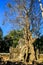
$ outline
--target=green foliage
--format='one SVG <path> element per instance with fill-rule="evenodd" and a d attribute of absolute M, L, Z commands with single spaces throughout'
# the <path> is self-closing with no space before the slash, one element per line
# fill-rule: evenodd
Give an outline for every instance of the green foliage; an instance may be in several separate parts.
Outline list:
<path fill-rule="evenodd" d="M 35 48 L 37 49 L 38 48 L 41 54 L 42 52 L 43 54 L 43 37 L 42 35 L 39 39 L 38 37 L 34 43 Z"/>
<path fill-rule="evenodd" d="M 8 35 L 3 38 L 3 32 L 1 28 L 0 29 L 0 52 L 9 52 L 9 47 L 11 46 L 16 47 L 16 45 L 17 45 L 20 38 L 24 36 L 23 35 L 22 30 L 15 30 L 11 31 Z"/>
<path fill-rule="evenodd" d="M 9 35 L 8 35 L 5 37 L 12 39 L 8 41 L 10 42 L 9 43 L 14 47 L 16 47 L 16 45 L 17 45 L 20 38 L 24 36 L 23 35 L 22 30 L 14 30 L 10 32 Z M 11 42 L 11 40 L 12 40 L 12 41 Z"/>
<path fill-rule="evenodd" d="M 40 53 L 43 53 L 43 36 L 41 36 L 39 44 L 40 46 Z"/>

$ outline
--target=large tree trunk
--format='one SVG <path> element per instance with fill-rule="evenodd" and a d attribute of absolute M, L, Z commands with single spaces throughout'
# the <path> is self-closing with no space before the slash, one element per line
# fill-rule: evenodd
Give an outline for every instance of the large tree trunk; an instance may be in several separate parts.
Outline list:
<path fill-rule="evenodd" d="M 13 50 L 13 52 L 12 52 L 12 49 L 10 53 L 12 52 L 12 54 L 15 54 L 13 55 L 12 59 L 16 59 L 16 61 L 23 61 L 23 62 L 27 62 L 28 59 L 29 64 L 32 64 L 33 61 L 35 60 L 35 51 L 34 51 L 34 46 L 33 46 L 33 43 L 36 40 L 32 38 L 32 35 L 29 29 L 30 28 L 30 23 L 28 22 L 28 16 L 26 15 L 26 17 L 25 18 L 26 20 L 25 20 L 25 27 L 24 27 L 24 39 L 21 40 L 19 40 L 19 43 L 18 46 L 16 47 L 16 50 L 17 52 L 14 52 L 15 49 Z M 24 45 L 22 45 L 24 43 Z M 16 56 L 17 53 L 17 56 Z M 23 40 L 24 40 L 24 41 Z M 23 41 L 23 42 L 22 41 Z M 15 56 L 14 56 L 15 55 Z"/>
<path fill-rule="evenodd" d="M 24 31 L 24 38 L 26 46 L 25 48 L 24 46 L 24 49 L 27 48 L 25 52 L 26 52 L 26 60 L 29 52 L 29 55 L 30 53 L 28 60 L 29 58 L 29 63 L 32 63 L 35 59 L 35 53 L 33 43 L 33 42 L 36 40 L 32 38 L 32 34 L 29 29 L 30 29 L 30 23 L 28 21 L 28 16 L 26 14 L 25 20 L 26 18 L 25 22 L 26 26 L 25 24 Z"/>

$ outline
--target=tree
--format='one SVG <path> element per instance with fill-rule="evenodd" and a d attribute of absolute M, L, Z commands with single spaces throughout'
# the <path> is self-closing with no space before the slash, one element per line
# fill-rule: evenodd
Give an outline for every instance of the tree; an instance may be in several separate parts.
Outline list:
<path fill-rule="evenodd" d="M 38 52 L 39 54 L 43 53 L 43 36 L 41 36 L 41 37 L 36 39 L 35 42 L 33 42 L 34 47 L 35 51 L 35 57 L 37 53 L 37 49 L 40 51 Z M 40 55 L 39 56 L 40 58 Z M 37 60 L 37 57 L 36 58 Z"/>
<path fill-rule="evenodd" d="M 39 47 L 40 53 L 43 53 L 43 34 L 40 38 L 39 45 Z"/>
<path fill-rule="evenodd" d="M 40 32 L 39 32 L 41 24 L 40 22 L 41 20 L 41 12 L 39 6 L 37 6 L 38 2 L 35 0 L 12 0 L 16 3 L 15 4 L 9 3 L 8 6 L 10 10 L 10 12 L 6 11 L 8 12 L 5 14 L 8 18 L 8 20 L 14 24 L 16 23 L 17 24 L 21 27 L 23 28 L 23 36 L 25 41 L 26 47 L 27 49 L 28 47 L 28 50 L 30 50 L 31 55 L 30 56 L 30 61 L 32 64 L 33 60 L 35 60 L 35 56 L 34 58 L 35 54 L 34 56 L 35 52 L 34 54 L 34 48 L 32 44 L 34 40 L 32 39 L 32 34 L 34 34 L 33 37 L 35 34 L 37 38 L 38 37 L 40 36 Z M 11 15 L 14 15 L 14 12 L 18 14 L 16 17 L 17 18 L 12 18 L 15 17 Z M 26 57 L 28 54 L 29 53 L 26 53 Z M 32 49 L 33 52 L 31 52 Z M 24 48 L 25 50 L 25 45 Z M 37 11 L 36 12 L 36 10 L 37 10 Z M 8 15 L 9 15 L 9 16 L 8 17 Z M 11 17 L 11 18 L 10 19 L 10 17 Z M 22 52 L 21 51 L 21 53 L 22 53 Z M 27 51 L 27 50 L 26 50 L 26 51 Z M 28 51 L 28 52 L 29 52 L 29 51 Z"/>
<path fill-rule="evenodd" d="M 5 43 L 9 45 L 7 46 L 11 46 L 16 47 L 20 38 L 23 37 L 22 30 L 15 30 L 11 31 L 8 35 L 4 37 L 4 40 L 7 42 Z"/>
<path fill-rule="evenodd" d="M 0 29 L 0 38 L 1 40 L 3 36 L 3 32 L 1 28 Z"/>
<path fill-rule="evenodd" d="M 10 12 L 6 11 L 5 16 L 7 16 L 9 22 L 10 21 L 11 23 L 13 23 L 13 24 L 17 24 L 17 22 L 20 27 L 24 27 L 26 23 L 25 23 L 25 16 L 27 15 L 28 18 L 28 24 L 29 24 L 29 27 L 31 29 L 32 34 L 33 34 L 38 37 L 40 36 L 40 27 L 42 23 L 40 22 L 41 21 L 41 11 L 40 8 L 38 4 L 39 4 L 38 1 L 35 0 L 23 0 L 21 1 L 21 0 L 13 0 L 13 1 L 11 1 L 12 3 L 8 3 L 8 6 L 9 7 L 8 10 L 10 10 Z M 19 15 L 16 15 L 16 17 L 14 18 L 15 13 Z M 15 4 L 12 4 L 14 2 Z M 16 12 L 14 13 L 14 12 Z M 25 3 L 25 4 L 24 4 Z M 38 6 L 37 5 L 38 5 Z M 14 7 L 13 7 L 14 6 Z M 36 10 L 37 10 L 37 11 Z M 22 21 L 22 22 L 21 22 Z M 22 26 L 21 25 L 22 25 Z"/>

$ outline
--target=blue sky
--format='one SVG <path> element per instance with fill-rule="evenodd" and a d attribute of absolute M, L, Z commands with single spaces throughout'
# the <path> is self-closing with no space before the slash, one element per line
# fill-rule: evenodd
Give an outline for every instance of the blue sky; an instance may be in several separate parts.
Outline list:
<path fill-rule="evenodd" d="M 5 25 L 1 25 L 3 24 L 4 16 L 5 6 L 8 1 L 9 0 L 0 0 L 0 27 L 1 27 L 3 31 L 3 35 L 6 35 L 9 31 L 10 29 L 11 31 L 11 27 L 7 22 Z"/>
<path fill-rule="evenodd" d="M 0 0 L 0 27 L 2 28 L 3 32 L 3 34 L 4 36 L 8 34 L 12 29 L 13 25 L 9 24 L 11 23 L 6 22 L 5 25 L 1 25 L 3 24 L 4 16 L 5 6 L 7 2 L 12 1 L 10 0 Z M 41 0 L 42 2 L 43 5 L 43 0 Z M 13 30 L 15 28 L 14 26 Z M 15 24 L 15 26 L 16 26 L 16 25 Z"/>
<path fill-rule="evenodd" d="M 7 3 L 12 0 L 0 0 L 0 27 L 2 28 L 3 32 L 3 34 L 4 36 L 8 34 L 12 29 L 17 29 L 12 27 L 14 26 L 8 22 L 6 22 L 3 26 L 2 23 L 3 25 L 4 15 L 6 3 Z M 16 26 L 16 25 L 15 24 L 15 26 Z"/>

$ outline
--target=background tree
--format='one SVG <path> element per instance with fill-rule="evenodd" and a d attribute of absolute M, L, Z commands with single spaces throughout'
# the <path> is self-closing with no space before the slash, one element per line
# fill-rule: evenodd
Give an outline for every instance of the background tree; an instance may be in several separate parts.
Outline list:
<path fill-rule="evenodd" d="M 9 46 L 13 46 L 13 47 L 16 47 L 17 44 L 17 45 L 20 38 L 22 38 L 23 37 L 22 30 L 14 30 L 9 33 L 5 38 L 7 38 L 7 39 L 4 40 L 7 40 L 7 42 L 9 43 Z M 7 39 L 9 39 L 8 41 Z M 8 37 L 10 37 L 8 38 Z M 12 41 L 12 42 L 11 42 Z"/>
<path fill-rule="evenodd" d="M 41 36 L 40 39 L 39 43 L 39 47 L 40 53 L 43 53 L 43 36 Z"/>
<path fill-rule="evenodd" d="M 33 43 L 35 51 L 37 51 L 35 50 L 39 49 L 39 54 L 42 54 L 43 52 L 42 48 L 43 50 L 43 36 L 41 36 L 41 37 L 36 39 L 34 43 Z M 36 53 L 37 52 L 35 52 L 35 53 Z"/>
<path fill-rule="evenodd" d="M 0 40 L 2 40 L 3 36 L 3 32 L 1 28 L 0 29 Z"/>

